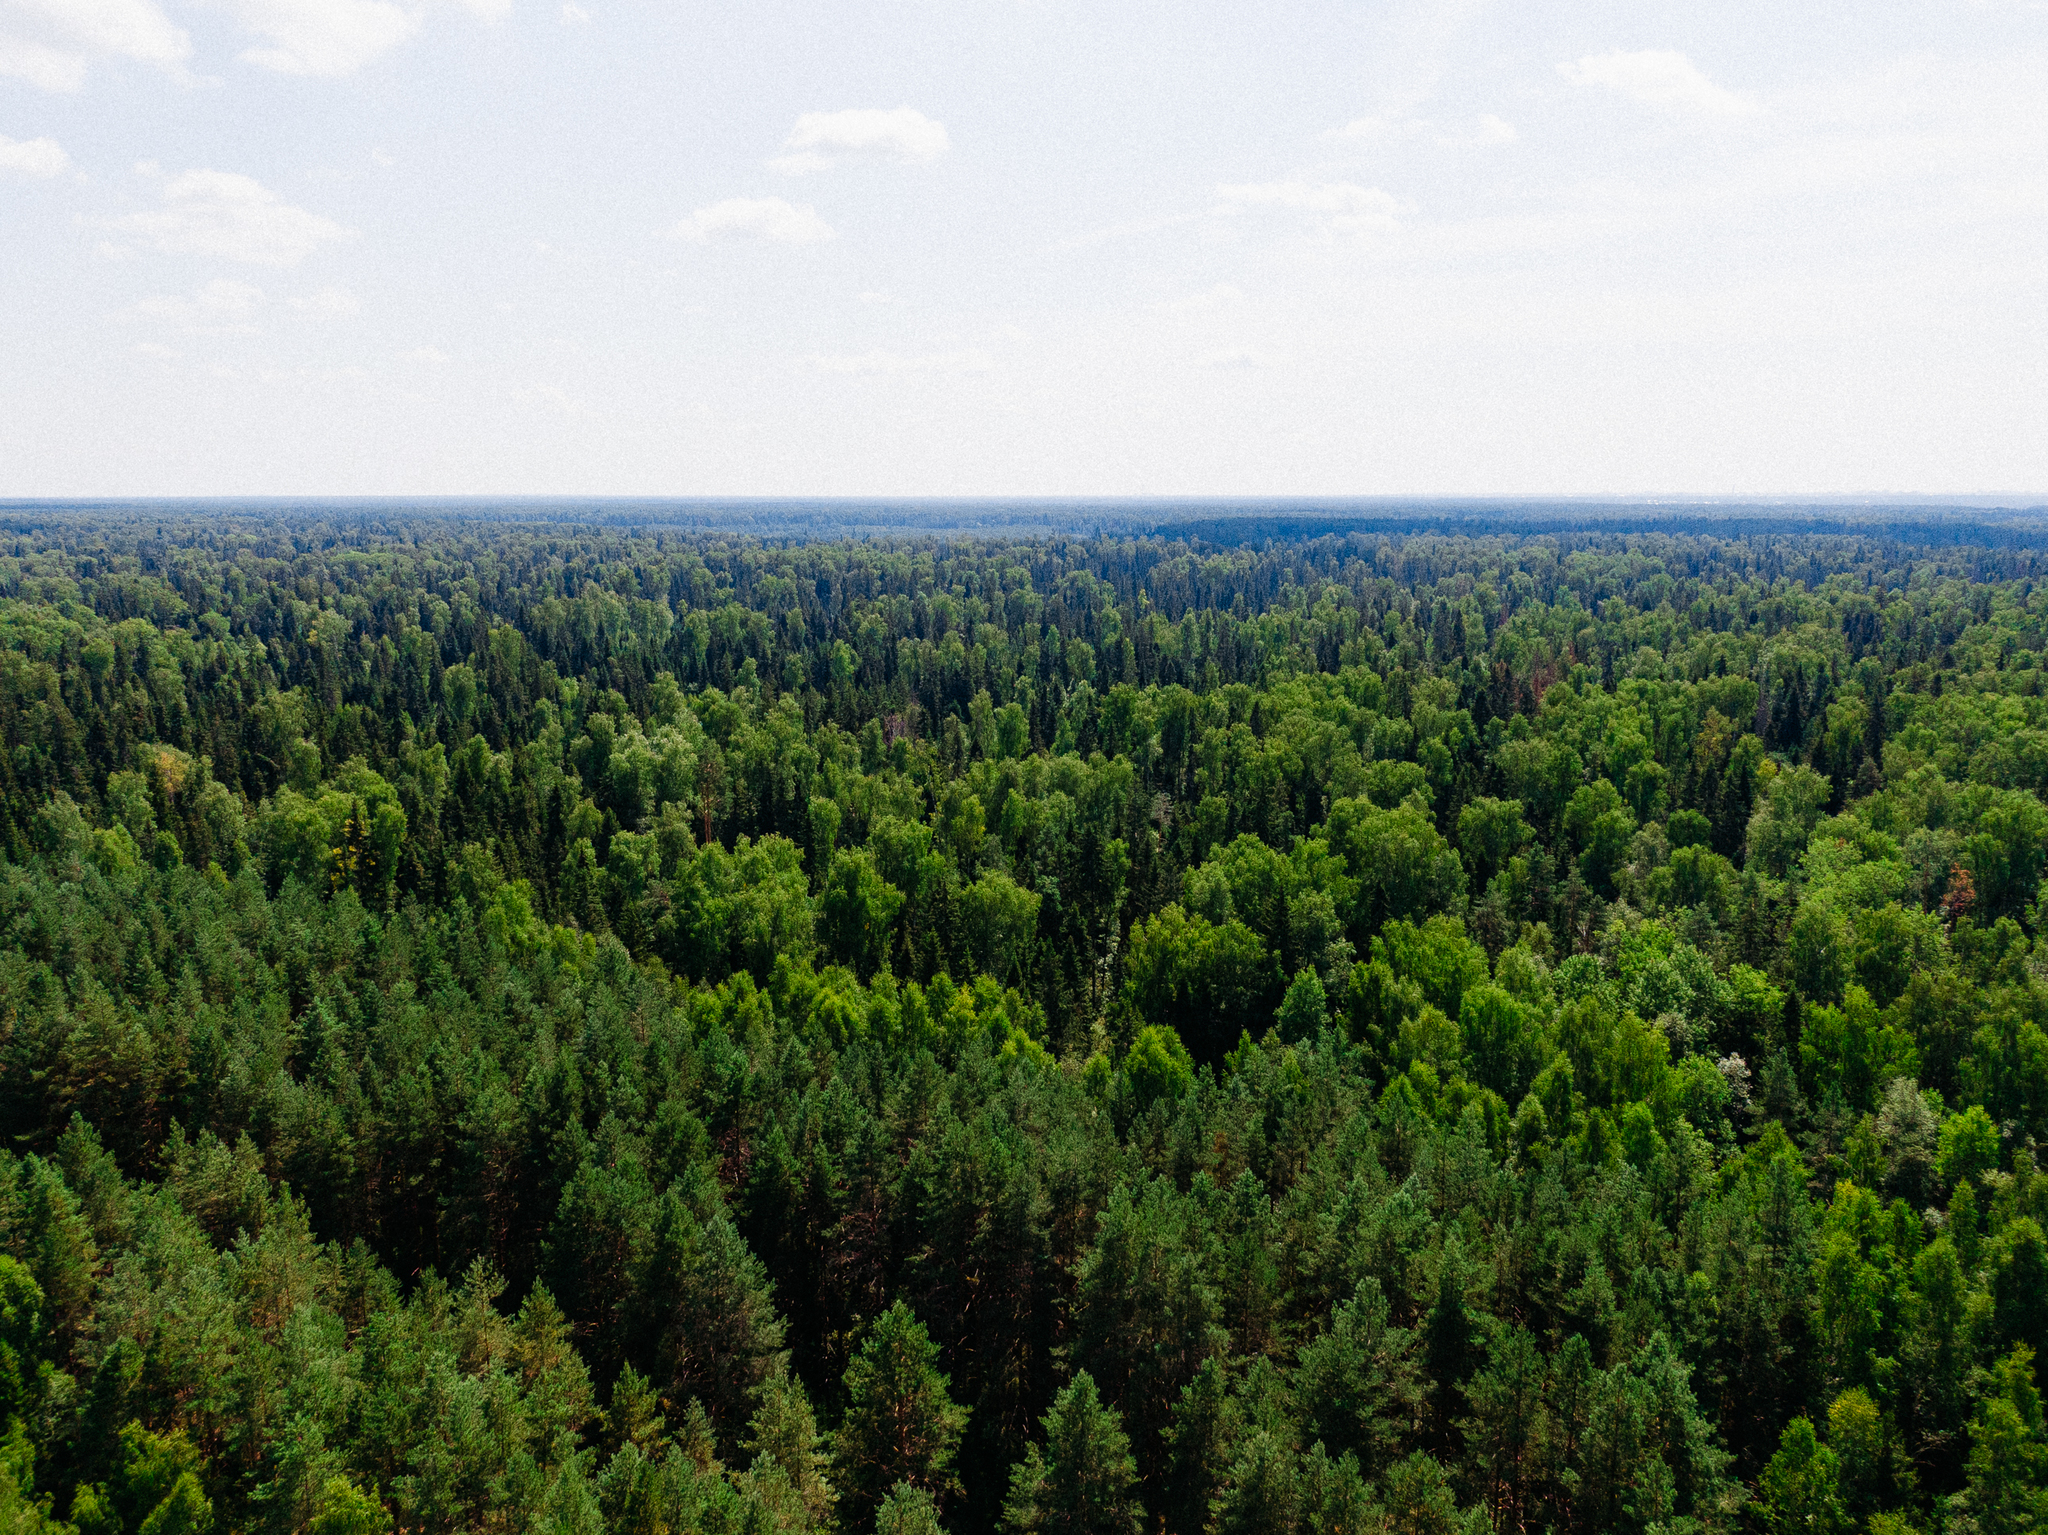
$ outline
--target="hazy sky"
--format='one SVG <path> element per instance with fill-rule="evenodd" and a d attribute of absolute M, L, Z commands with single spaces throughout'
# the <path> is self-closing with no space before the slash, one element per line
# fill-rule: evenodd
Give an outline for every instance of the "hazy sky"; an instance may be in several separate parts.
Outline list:
<path fill-rule="evenodd" d="M 428 492 L 807 493 L 1275 493 L 2048 491 L 2048 2 L 1213 4 L 559 0 L 0 0 L 0 494 Z"/>

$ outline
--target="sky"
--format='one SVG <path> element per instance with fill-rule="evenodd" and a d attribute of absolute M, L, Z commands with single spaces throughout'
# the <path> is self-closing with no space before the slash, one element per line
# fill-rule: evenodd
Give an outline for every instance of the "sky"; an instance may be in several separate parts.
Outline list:
<path fill-rule="evenodd" d="M 434 494 L 832 495 L 2021 494 L 2048 491 L 2048 0 L 1355 4 L 1090 0 L 0 0 L 0 496 Z"/>

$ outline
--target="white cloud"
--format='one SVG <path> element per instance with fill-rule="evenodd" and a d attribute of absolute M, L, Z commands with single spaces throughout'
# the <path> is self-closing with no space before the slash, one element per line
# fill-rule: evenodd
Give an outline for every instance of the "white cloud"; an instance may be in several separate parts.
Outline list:
<path fill-rule="evenodd" d="M 894 303 L 895 299 L 892 293 L 884 290 L 868 290 L 858 294 L 858 302 L 867 305 L 885 305 Z"/>
<path fill-rule="evenodd" d="M 54 140 L 47 138 L 19 141 L 0 135 L 0 169 L 40 179 L 54 178 L 70 166 L 69 156 Z"/>
<path fill-rule="evenodd" d="M 350 75 L 413 37 L 424 23 L 425 13 L 419 4 L 402 5 L 391 0 L 231 0 L 232 8 L 245 28 L 263 41 L 239 54 L 241 61 L 284 74 L 333 77 Z M 511 0 L 453 0 L 457 6 L 482 21 L 499 21 L 509 14 Z"/>
<path fill-rule="evenodd" d="M 159 343 L 149 342 L 140 342 L 133 349 L 139 355 L 158 360 L 176 360 L 180 354 L 175 350 Z"/>
<path fill-rule="evenodd" d="M 1346 231 L 1397 229 L 1401 205 L 1392 195 L 1379 188 L 1370 188 L 1347 182 L 1313 182 L 1290 180 L 1253 184 L 1218 185 L 1215 193 L 1227 212 L 1264 208 L 1323 215 L 1331 228 Z"/>
<path fill-rule="evenodd" d="M 806 113 L 800 117 L 783 145 L 785 153 L 769 163 L 780 174 L 796 175 L 827 168 L 844 158 L 884 158 L 910 162 L 927 162 L 941 157 L 950 147 L 945 126 L 906 106 L 893 109 L 856 109 L 834 112 Z"/>
<path fill-rule="evenodd" d="M 1732 117 L 1753 114 L 1759 110 L 1755 103 L 1714 83 L 1681 53 L 1669 50 L 1616 50 L 1559 64 L 1558 71 L 1573 84 L 1606 88 L 1638 103 L 1668 111 L 1685 111 Z"/>
<path fill-rule="evenodd" d="M 1375 116 L 1356 119 L 1327 135 L 1340 141 L 1382 147 L 1428 135 L 1440 146 L 1458 148 L 1490 147 L 1514 142 L 1518 136 L 1512 124 L 1495 114 L 1485 114 L 1470 123 L 1458 123 L 1423 117 L 1394 118 Z"/>
<path fill-rule="evenodd" d="M 1226 204 L 1242 207 L 1276 207 L 1290 210 L 1338 214 L 1392 213 L 1399 207 L 1391 195 L 1378 188 L 1365 188 L 1352 183 L 1313 183 L 1295 180 L 1254 184 L 1234 184 L 1217 186 L 1217 196 Z"/>
<path fill-rule="evenodd" d="M 79 90 L 84 83 L 87 59 L 83 53 L 52 48 L 0 33 L 0 75 L 20 78 L 48 92 L 71 92 Z"/>
<path fill-rule="evenodd" d="M 190 39 L 153 0 L 0 0 L 0 74 L 22 79 L 46 91 L 67 92 L 82 88 L 89 64 L 96 58 L 119 57 L 176 69 L 191 55 Z"/>
<path fill-rule="evenodd" d="M 985 349 L 973 348 L 957 351 L 912 354 L 880 349 L 859 354 L 815 355 L 807 360 L 818 372 L 841 375 L 961 374 L 986 372 L 993 367 L 993 358 Z"/>
<path fill-rule="evenodd" d="M 566 25 L 587 25 L 591 20 L 591 12 L 573 0 L 565 0 L 560 9 L 560 21 Z"/>
<path fill-rule="evenodd" d="M 284 74 L 332 77 L 348 75 L 405 41 L 419 28 L 421 17 L 385 0 L 239 0 L 235 8 L 245 27 L 265 41 L 240 53 L 242 61 Z"/>
<path fill-rule="evenodd" d="M 422 346 L 400 354 L 404 360 L 425 365 L 442 365 L 449 361 L 448 355 L 433 346 Z"/>
<path fill-rule="evenodd" d="M 674 237 L 702 243 L 720 237 L 747 237 L 792 244 L 815 243 L 835 239 L 835 232 L 809 205 L 794 205 L 780 198 L 735 198 L 697 209 L 671 229 Z"/>
<path fill-rule="evenodd" d="M 1222 371 L 1246 371 L 1258 368 L 1261 364 L 1257 355 L 1248 349 L 1240 348 L 1232 348 L 1211 351 L 1198 358 L 1199 365 L 1206 369 Z"/>
<path fill-rule="evenodd" d="M 359 313 L 362 305 L 356 295 L 346 288 L 328 285 L 310 294 L 288 300 L 290 307 L 297 311 L 333 316 L 344 316 Z"/>
<path fill-rule="evenodd" d="M 129 311 L 132 316 L 168 323 L 194 333 L 254 334 L 253 318 L 266 301 L 263 291 L 253 285 L 226 279 L 215 279 L 191 295 L 151 295 L 137 301 Z"/>
<path fill-rule="evenodd" d="M 1492 147 L 1516 142 L 1518 135 L 1513 125 L 1497 115 L 1484 114 L 1471 127 L 1447 131 L 1438 137 L 1437 143 L 1449 147 Z"/>
<path fill-rule="evenodd" d="M 329 219 L 291 205 L 253 179 L 240 174 L 201 169 L 171 178 L 163 187 L 163 206 L 159 211 L 133 214 L 113 221 L 112 228 L 145 238 L 163 253 L 216 256 L 256 265 L 294 266 L 322 244 L 346 238 L 351 232 Z"/>
<path fill-rule="evenodd" d="M 1379 144 L 1406 137 L 1422 128 L 1422 120 L 1412 118 L 1392 119 L 1382 116 L 1369 116 L 1353 120 L 1331 133 L 1331 137 L 1360 143 Z"/>

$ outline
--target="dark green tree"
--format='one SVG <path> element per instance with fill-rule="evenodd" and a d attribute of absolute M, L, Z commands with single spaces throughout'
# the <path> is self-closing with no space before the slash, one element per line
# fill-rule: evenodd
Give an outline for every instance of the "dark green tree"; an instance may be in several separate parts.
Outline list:
<path fill-rule="evenodd" d="M 907 1305 L 898 1299 L 875 1320 L 843 1379 L 847 1410 L 832 1437 L 833 1461 L 845 1516 L 862 1524 L 899 1483 L 939 1499 L 959 1487 L 952 1463 L 970 1414 L 948 1395 L 948 1378 L 938 1368 L 938 1349 Z"/>
<path fill-rule="evenodd" d="M 1071 1535 L 1136 1535 L 1145 1519 L 1137 1494 L 1137 1468 L 1117 1413 L 1101 1402 L 1092 1377 L 1082 1370 L 1056 1396 L 1051 1412 L 1043 1419 L 1044 1447 L 1030 1445 L 1024 1460 L 1012 1468 L 1009 1495 L 1003 1510 L 1003 1528 L 1016 1532 L 1067 1532 Z"/>

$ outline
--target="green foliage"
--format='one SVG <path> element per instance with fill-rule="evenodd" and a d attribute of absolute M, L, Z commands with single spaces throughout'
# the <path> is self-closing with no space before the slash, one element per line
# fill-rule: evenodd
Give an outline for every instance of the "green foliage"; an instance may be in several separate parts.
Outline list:
<path fill-rule="evenodd" d="M 140 1422 L 131 1422 L 120 1432 L 120 1464 L 111 1483 L 111 1508 L 124 1529 L 156 1535 L 205 1535 L 213 1526 L 213 1507 L 200 1488 L 200 1456 L 183 1433 L 160 1435 L 145 1429 Z"/>
<path fill-rule="evenodd" d="M 885 961 L 893 922 L 904 901 L 903 894 L 881 877 L 872 855 L 864 850 L 837 853 L 833 858 L 820 901 L 820 931 L 829 952 L 864 975 L 871 974 Z"/>
<path fill-rule="evenodd" d="M 1344 859 L 1355 883 L 1341 910 L 1355 942 L 1365 940 L 1390 920 L 1418 920 L 1451 907 L 1465 894 L 1466 878 L 1460 862 L 1413 797 L 1388 810 L 1364 801 L 1346 798 L 1332 805 L 1324 836 L 1331 850 Z"/>
<path fill-rule="evenodd" d="M 1523 807 L 1519 801 L 1480 796 L 1474 799 L 1460 812 L 1458 820 L 1458 841 L 1472 867 L 1473 884 L 1481 889 L 1534 835 L 1524 818 Z"/>
<path fill-rule="evenodd" d="M 381 1503 L 358 1488 L 343 1475 L 328 1478 L 322 1489 L 319 1510 L 310 1523 L 310 1535 L 384 1535 L 392 1528 L 390 1516 Z"/>
<path fill-rule="evenodd" d="M 1009 1495 L 1003 1511 L 1003 1529 L 1016 1532 L 1069 1532 L 1080 1535 L 1135 1535 L 1144 1524 L 1144 1511 L 1137 1498 L 1137 1469 L 1118 1415 L 1101 1402 L 1092 1378 L 1084 1369 L 1061 1390 L 1043 1424 L 1046 1444 L 1029 1446 L 1025 1459 L 1012 1468 Z"/>
<path fill-rule="evenodd" d="M 1188 1090 L 1194 1079 L 1192 1060 L 1176 1032 L 1165 1025 L 1148 1024 L 1139 1031 L 1124 1059 L 1121 1071 L 1140 1110 L 1162 1100 L 1176 1100 Z"/>
<path fill-rule="evenodd" d="M 819 1528 L 828 1527 L 837 1493 L 826 1473 L 830 1457 L 819 1434 L 810 1404 L 800 1380 L 780 1370 L 764 1382 L 744 1447 L 753 1457 L 752 1472 L 758 1480 L 772 1474 L 801 1509 L 803 1518 Z"/>
<path fill-rule="evenodd" d="M 1801 1076 L 1810 1095 L 1823 1098 L 1835 1092 L 1852 1113 L 1874 1112 L 1884 1085 L 1894 1079 L 1915 1077 L 1919 1068 L 1918 1053 L 1906 1031 L 1886 1018 L 1863 988 L 1851 985 L 1841 1007 L 1816 1006 L 1807 1011 L 1800 1042 Z"/>
<path fill-rule="evenodd" d="M 1278 537 L 1257 546 L 1174 538 L 796 543 L 506 521 L 145 521 L 27 514 L 0 565 L 0 1527 L 42 1531 L 910 1531 L 1079 1528 L 1205 1530 L 1996 1531 L 2040 1528 L 2048 1478 L 2033 1361 L 2048 1344 L 2048 968 L 2038 947 L 2048 906 L 2048 590 L 2033 549 L 1804 536 Z"/>
<path fill-rule="evenodd" d="M 0 1424 L 34 1412 L 44 1384 L 40 1376 L 46 1339 L 44 1294 L 28 1269 L 12 1257 L 0 1253 Z"/>
<path fill-rule="evenodd" d="M 2048 1439 L 2044 1439 L 2042 1404 L 2034 1379 L 2032 1350 L 2022 1345 L 1995 1365 L 1991 1386 L 1969 1426 L 1968 1487 L 1965 1495 L 1970 1523 L 1982 1535 L 2012 1535 L 2041 1528 L 2048 1515 Z"/>
<path fill-rule="evenodd" d="M 833 1437 L 833 1458 L 846 1511 L 857 1521 L 881 1506 L 892 1490 L 907 1487 L 939 1498 L 958 1487 L 952 1464 L 970 1413 L 948 1396 L 948 1379 L 937 1367 L 938 1349 L 909 1309 L 900 1299 L 875 1320 L 842 1382 L 848 1407 Z"/>
<path fill-rule="evenodd" d="M 1759 1508 L 1765 1528 L 1777 1535 L 1833 1535 L 1848 1528 L 1839 1500 L 1837 1459 L 1833 1451 L 1819 1443 L 1811 1421 L 1803 1416 L 1789 1423 L 1759 1483 Z"/>
<path fill-rule="evenodd" d="M 2002 1159 L 2001 1138 L 1997 1127 L 1979 1104 L 1970 1104 L 1960 1113 L 1948 1117 L 1940 1127 L 1938 1170 L 1943 1182 L 1952 1185 L 1965 1183 L 1997 1168 Z"/>
<path fill-rule="evenodd" d="M 7 1423 L 4 1434 L 0 1434 L 0 1529 L 11 1535 L 68 1535 L 72 1527 L 54 1518 L 51 1511 L 51 1496 L 46 1493 L 39 1498 L 34 1495 L 34 1449 L 21 1422 L 17 1419 Z"/>
<path fill-rule="evenodd" d="M 927 1489 L 907 1483 L 899 1483 L 878 1507 L 875 1524 L 876 1535 L 945 1535 L 932 1494 Z"/>
<path fill-rule="evenodd" d="M 1333 1454 L 1354 1454 L 1367 1475 L 1377 1475 L 1416 1427 L 1425 1392 L 1415 1333 L 1389 1324 L 1389 1305 L 1378 1281 L 1369 1276 L 1361 1280 L 1355 1293 L 1334 1310 L 1328 1330 L 1302 1350 L 1297 1375 L 1309 1433 Z"/>
<path fill-rule="evenodd" d="M 1100 1214 L 1095 1240 L 1078 1265 L 1074 1323 L 1075 1355 L 1122 1417 L 1150 1471 L 1156 1443 L 1183 1388 L 1223 1342 L 1222 1299 L 1204 1261 L 1209 1235 L 1200 1205 L 1157 1178 L 1135 1194 L 1129 1184 L 1118 1184 Z"/>
<path fill-rule="evenodd" d="M 1313 969 L 1302 969 L 1289 985 L 1275 1016 L 1276 1025 L 1282 1038 L 1291 1042 L 1313 1039 L 1328 1021 L 1327 997 L 1319 975 Z"/>
<path fill-rule="evenodd" d="M 960 891 L 961 918 L 977 969 L 1003 982 L 1023 977 L 1035 936 L 1039 910 L 1043 899 L 1039 893 L 1022 889 L 1006 872 L 993 869 Z"/>
<path fill-rule="evenodd" d="M 1175 905 L 1133 928 L 1126 966 L 1125 1000 L 1136 1019 L 1172 1026 L 1198 1055 L 1211 1060 L 1247 1029 L 1270 1020 L 1281 993 L 1277 963 L 1264 942 L 1243 923 L 1233 920 L 1218 926 Z"/>

